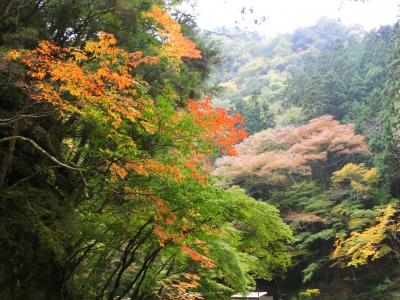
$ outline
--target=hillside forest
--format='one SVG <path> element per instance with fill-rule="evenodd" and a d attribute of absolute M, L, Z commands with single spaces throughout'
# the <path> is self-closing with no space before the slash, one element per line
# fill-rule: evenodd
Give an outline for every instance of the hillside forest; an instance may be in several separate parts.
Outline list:
<path fill-rule="evenodd" d="M 0 2 L 0 298 L 9 300 L 142 299 L 230 299 L 235 292 L 245 295 L 252 291 L 266 291 L 276 299 L 398 299 L 400 295 L 400 68 L 400 28 L 398 24 L 383 26 L 368 32 L 359 26 L 350 26 L 323 16 L 315 25 L 271 38 L 230 28 L 218 28 L 219 35 L 199 29 L 194 17 L 181 10 L 182 0 L 11 0 Z"/>

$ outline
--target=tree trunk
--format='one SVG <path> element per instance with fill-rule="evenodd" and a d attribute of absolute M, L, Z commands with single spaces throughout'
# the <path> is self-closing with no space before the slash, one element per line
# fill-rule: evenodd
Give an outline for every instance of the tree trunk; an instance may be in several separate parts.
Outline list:
<path fill-rule="evenodd" d="M 2 160 L 2 162 L 0 168 L 0 190 L 1 190 L 5 182 L 9 168 L 11 164 L 14 151 L 16 142 L 16 139 L 12 139 L 9 143 L 8 148 Z M 12 132 L 12 136 L 18 136 L 21 125 L 21 120 L 18 120 L 16 123 L 14 128 Z"/>

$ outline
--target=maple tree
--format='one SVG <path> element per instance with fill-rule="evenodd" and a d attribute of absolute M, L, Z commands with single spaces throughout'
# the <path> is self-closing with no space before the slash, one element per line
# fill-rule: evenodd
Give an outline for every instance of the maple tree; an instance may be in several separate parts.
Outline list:
<path fill-rule="evenodd" d="M 29 69 L 28 74 L 32 79 L 28 86 L 20 85 L 28 90 L 33 101 L 42 101 L 51 103 L 65 112 L 80 114 L 84 117 L 88 117 L 96 111 L 101 114 L 105 122 L 111 122 L 116 129 L 122 124 L 122 118 L 134 122 L 152 105 L 152 101 L 138 94 L 139 82 L 134 79 L 130 72 L 134 68 L 143 63 L 157 63 L 157 57 L 143 57 L 141 52 L 129 53 L 116 47 L 116 41 L 113 35 L 100 32 L 98 42 L 89 41 L 83 50 L 62 48 L 43 40 L 37 48 L 31 51 L 25 50 L 14 50 L 8 53 L 6 59 L 13 60 L 20 59 Z M 66 92 L 69 97 L 63 96 Z"/>
<path fill-rule="evenodd" d="M 234 146 L 248 136 L 247 131 L 237 126 L 244 126 L 245 124 L 240 114 L 236 114 L 232 116 L 228 114 L 226 109 L 220 108 L 213 108 L 211 98 L 206 97 L 199 101 L 190 100 L 188 103 L 188 110 L 193 115 L 194 123 L 197 126 L 203 129 L 200 135 L 208 144 L 212 144 L 219 148 L 220 153 L 236 156 L 236 151 Z"/>
<path fill-rule="evenodd" d="M 252 178 L 257 181 L 272 185 L 284 185 L 292 181 L 293 176 L 309 176 L 318 171 L 315 166 L 326 164 L 333 165 L 339 163 L 345 157 L 356 154 L 369 154 L 365 141 L 363 136 L 354 133 L 354 126 L 350 124 L 346 125 L 334 120 L 332 116 L 323 116 L 312 120 L 307 124 L 295 127 L 279 127 L 275 129 L 263 131 L 250 137 L 240 144 L 236 146 L 237 156 L 226 156 L 217 160 L 215 173 L 229 178 L 235 181 L 241 178 Z"/>
<path fill-rule="evenodd" d="M 100 31 L 97 41 L 88 40 L 82 49 L 61 47 L 44 40 L 34 50 L 11 50 L 6 57 L 10 64 L 19 63 L 26 68 L 27 80 L 19 80 L 15 85 L 29 95 L 29 102 L 48 106 L 58 113 L 61 122 L 70 124 L 83 135 L 68 134 L 62 141 L 65 153 L 57 160 L 31 139 L 23 138 L 60 166 L 78 174 L 86 191 L 83 198 L 74 194 L 77 213 L 74 217 L 77 221 L 72 238 L 74 242 L 71 266 L 66 272 L 77 285 L 85 281 L 81 289 L 99 298 L 119 299 L 127 295 L 133 298 L 157 292 L 161 297 L 189 299 L 201 298 L 202 289 L 213 289 L 209 282 L 226 281 L 227 289 L 236 287 L 246 292 L 255 283 L 248 279 L 249 273 L 271 276 L 260 267 L 274 261 L 271 267 L 286 268 L 289 260 L 285 245 L 290 239 L 290 232 L 270 206 L 261 203 L 258 211 L 275 216 L 273 226 L 265 227 L 258 236 L 258 252 L 250 252 L 235 243 L 240 239 L 251 239 L 244 230 L 233 229 L 239 217 L 221 216 L 221 206 L 226 206 L 233 197 L 242 198 L 247 209 L 251 209 L 253 200 L 244 196 L 242 191 L 236 191 L 235 195 L 214 185 L 210 168 L 210 161 L 221 153 L 236 154 L 233 145 L 247 137 L 240 114 L 231 116 L 227 110 L 213 107 L 208 96 L 197 101 L 188 100 L 184 107 L 176 107 L 177 96 L 174 91 L 166 92 L 155 99 L 149 95 L 146 83 L 136 71 L 140 65 L 152 66 L 160 62 L 160 58 L 171 58 L 171 69 L 183 62 L 182 57 L 196 59 L 201 57 L 194 44 L 183 36 L 177 23 L 156 6 L 142 16 L 156 22 L 156 36 L 160 38 L 161 46 L 154 56 L 146 56 L 140 51 L 132 53 L 118 48 L 115 36 Z M 241 262 L 232 270 L 221 254 L 210 248 L 217 241 L 224 245 Z M 262 250 L 263 245 L 271 243 L 280 247 L 283 251 L 276 255 Z M 282 225 L 284 235 L 268 239 L 264 238 Z M 254 221 L 249 215 L 242 215 L 239 221 L 250 226 Z M 247 266 L 242 256 L 252 257 L 252 261 L 260 261 L 258 265 Z M 220 236 L 227 228 L 231 231 L 228 237 Z M 90 290 L 93 283 L 100 287 L 95 291 Z M 97 269 L 97 273 L 87 273 L 87 269 Z M 224 194 L 224 202 L 216 201 Z"/>
<path fill-rule="evenodd" d="M 378 258 L 391 253 L 396 254 L 396 243 L 390 242 L 395 234 L 390 228 L 394 221 L 393 216 L 385 219 L 378 205 L 385 203 L 385 193 L 381 185 L 382 179 L 378 168 L 369 166 L 365 163 L 355 163 L 371 155 L 363 136 L 356 134 L 352 124 L 341 124 L 330 116 L 321 116 L 303 125 L 295 126 L 279 127 L 257 133 L 235 146 L 236 156 L 227 156 L 217 159 L 214 173 L 227 177 L 231 184 L 239 184 L 252 194 L 279 207 L 285 221 L 289 223 L 295 235 L 293 271 L 301 270 L 303 284 L 315 285 L 319 282 L 317 274 L 322 274 L 337 263 L 344 265 L 345 263 L 366 264 L 373 258 Z M 390 212 L 397 214 L 397 208 Z"/>
<path fill-rule="evenodd" d="M 195 43 L 183 36 L 181 29 L 179 24 L 175 21 L 165 12 L 155 5 L 154 4 L 149 12 L 144 12 L 143 16 L 154 21 L 156 25 L 155 29 L 157 36 L 161 39 L 162 45 L 157 52 L 161 55 L 159 56 L 169 58 L 177 62 L 181 62 L 182 58 L 201 58 L 201 53 L 196 47 Z"/>

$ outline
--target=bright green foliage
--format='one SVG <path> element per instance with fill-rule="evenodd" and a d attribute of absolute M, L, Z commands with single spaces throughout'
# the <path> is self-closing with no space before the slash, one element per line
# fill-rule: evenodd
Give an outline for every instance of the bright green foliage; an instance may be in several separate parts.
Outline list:
<path fill-rule="evenodd" d="M 292 241 L 291 231 L 289 227 L 281 221 L 279 213 L 275 207 L 262 202 L 258 202 L 245 195 L 243 189 L 233 188 L 224 192 L 217 198 L 206 203 L 207 207 L 214 208 L 207 213 L 211 216 L 216 213 L 223 222 L 230 222 L 223 227 L 219 238 L 214 237 L 210 242 L 210 254 L 215 257 L 214 262 L 222 268 L 209 270 L 204 278 L 209 282 L 215 280 L 214 285 L 222 279 L 237 291 L 244 292 L 255 283 L 250 275 L 269 280 L 286 269 L 290 264 L 291 260 L 286 248 L 287 243 Z M 225 277 L 220 277 L 223 273 Z"/>
<path fill-rule="evenodd" d="M 82 3 L 82 10 L 72 11 L 77 2 L 42 1 L 37 16 L 49 17 L 45 27 L 34 29 L 50 41 L 42 41 L 33 49 L 12 49 L 2 61 L 1 86 L 1 139 L 0 181 L 1 201 L 0 240 L 2 244 L 0 276 L 0 299 L 120 299 L 124 298 L 199 299 L 214 295 L 225 298 L 235 291 L 246 292 L 254 288 L 256 278 L 271 279 L 286 270 L 291 261 L 287 246 L 292 240 L 290 228 L 284 224 L 276 208 L 246 196 L 241 189 L 223 190 L 210 173 L 210 161 L 221 153 L 235 153 L 233 145 L 246 137 L 241 115 L 229 115 L 226 110 L 213 107 L 209 98 L 199 99 L 207 72 L 207 61 L 203 59 L 195 44 L 184 36 L 179 25 L 162 9 L 153 5 L 149 13 L 151 1 L 119 1 Z M 91 32 L 107 25 L 121 37 L 122 48 L 113 34 Z M 124 15 L 128 12 L 133 14 L 131 20 Z M 128 30 L 128 19 L 134 23 Z M 87 12 L 91 18 L 81 19 Z M 25 7 L 28 14 L 31 2 Z M 49 18 L 57 14 L 57 21 Z M 91 9 L 95 10 L 96 16 L 91 15 Z M 67 10 L 63 19 L 62 10 Z"/>

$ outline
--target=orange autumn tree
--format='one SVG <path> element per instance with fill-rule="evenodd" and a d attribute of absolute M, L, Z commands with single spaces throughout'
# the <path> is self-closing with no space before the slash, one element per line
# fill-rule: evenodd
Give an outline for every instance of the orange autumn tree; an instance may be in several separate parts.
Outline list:
<path fill-rule="evenodd" d="M 49 105 L 57 111 L 62 122 L 75 122 L 77 130 L 90 130 L 87 140 L 73 136 L 64 140 L 66 152 L 63 157 L 82 177 L 86 177 L 89 200 L 83 202 L 79 217 L 85 216 L 96 225 L 96 234 L 87 239 L 79 238 L 77 245 L 84 248 L 91 244 L 100 246 L 87 253 L 89 260 L 86 264 L 102 259 L 104 252 L 109 262 L 104 284 L 98 291 L 98 297 L 106 296 L 111 298 L 132 292 L 132 296 L 141 291 L 145 274 L 156 263 L 164 263 L 169 267 L 168 255 L 173 254 L 172 264 L 176 256 L 199 272 L 220 268 L 214 258 L 218 253 L 212 252 L 208 244 L 219 239 L 223 228 L 229 225 L 229 219 L 221 225 L 220 217 L 213 218 L 208 205 L 204 207 L 204 197 L 218 198 L 214 193 L 215 187 L 207 187 L 211 175 L 206 165 L 219 153 L 235 153 L 233 146 L 248 135 L 241 127 L 243 123 L 240 115 L 230 116 L 227 110 L 212 107 L 210 98 L 206 98 L 197 102 L 189 100 L 186 108 L 177 110 L 171 95 L 154 100 L 147 94 L 146 85 L 134 71 L 141 64 L 156 64 L 159 60 L 156 56 L 145 56 L 142 52 L 130 53 L 117 47 L 114 36 L 100 32 L 98 41 L 88 41 L 83 49 L 63 48 L 44 41 L 34 50 L 11 51 L 6 57 L 9 61 L 22 63 L 27 69 L 28 80 L 18 82 L 18 86 L 28 94 L 31 102 Z M 174 279 L 175 295 L 184 295 L 183 288 L 200 288 L 196 282 L 185 284 L 187 269 L 178 271 L 179 277 Z M 248 285 L 243 275 L 243 286 Z M 88 219 L 82 219 L 83 225 Z"/>
<path fill-rule="evenodd" d="M 173 20 L 168 14 L 155 5 L 153 5 L 150 11 L 143 13 L 144 17 L 151 20 L 155 23 L 155 31 L 157 35 L 161 40 L 162 44 L 160 48 L 156 51 L 163 57 L 169 58 L 173 60 L 177 63 L 180 63 L 184 57 L 189 58 L 193 58 L 197 59 L 202 57 L 200 51 L 196 47 L 195 43 L 183 36 L 181 30 L 180 25 Z"/>
<path fill-rule="evenodd" d="M 116 47 L 116 40 L 113 35 L 100 32 L 98 42 L 91 41 L 87 42 L 83 50 L 71 48 L 62 48 L 45 41 L 40 42 L 38 48 L 31 51 L 25 50 L 18 51 L 14 50 L 8 53 L 6 60 L 20 60 L 28 69 L 28 74 L 31 78 L 29 85 L 21 83 L 22 88 L 26 89 L 33 101 L 48 102 L 58 108 L 64 113 L 73 113 L 87 117 L 95 111 L 100 113 L 103 121 L 112 123 L 115 129 L 119 128 L 123 119 L 134 123 L 147 110 L 153 105 L 152 101 L 140 94 L 141 83 L 132 76 L 131 71 L 142 63 L 153 64 L 159 60 L 155 57 L 144 57 L 141 52 L 129 53 Z"/>
<path fill-rule="evenodd" d="M 85 118 L 99 118 L 101 122 L 113 124 L 112 132 L 113 138 L 120 138 L 119 143 L 128 147 L 136 148 L 135 142 L 124 135 L 124 128 L 120 129 L 121 125 L 126 121 L 132 125 L 137 124 L 144 132 L 153 133 L 159 129 L 155 124 L 160 123 L 154 103 L 147 95 L 143 94 L 145 83 L 134 77 L 132 72 L 141 64 L 153 64 L 158 63 L 159 59 L 153 56 L 144 56 L 142 52 L 131 53 L 116 47 L 116 40 L 113 35 L 99 32 L 99 41 L 88 41 L 83 50 L 71 48 L 61 48 L 43 40 L 37 48 L 31 51 L 25 50 L 9 52 L 6 58 L 12 61 L 19 61 L 28 67 L 28 74 L 31 79 L 29 84 L 23 83 L 17 84 L 29 93 L 31 100 L 50 103 L 59 109 L 66 118 L 72 114 L 77 114 Z M 176 167 L 169 165 L 162 165 L 155 159 L 143 156 L 140 160 L 136 159 L 130 160 L 123 165 L 112 163 L 111 167 L 122 178 L 127 176 L 127 168 L 138 174 L 148 174 L 152 173 L 160 175 L 164 173 L 174 174 L 176 178 L 180 177 L 180 172 Z M 162 56 L 170 56 L 163 52 Z M 180 55 L 187 56 L 184 51 Z"/>
<path fill-rule="evenodd" d="M 214 145 L 219 148 L 220 153 L 235 156 L 237 152 L 233 146 L 237 144 L 249 135 L 247 131 L 239 127 L 246 126 L 241 114 L 236 114 L 232 116 L 229 115 L 227 110 L 222 108 L 216 108 L 212 106 L 212 102 L 210 97 L 206 97 L 201 100 L 196 102 L 191 100 L 188 102 L 189 112 L 193 115 L 194 123 L 197 126 L 203 129 L 200 135 L 209 144 Z"/>

